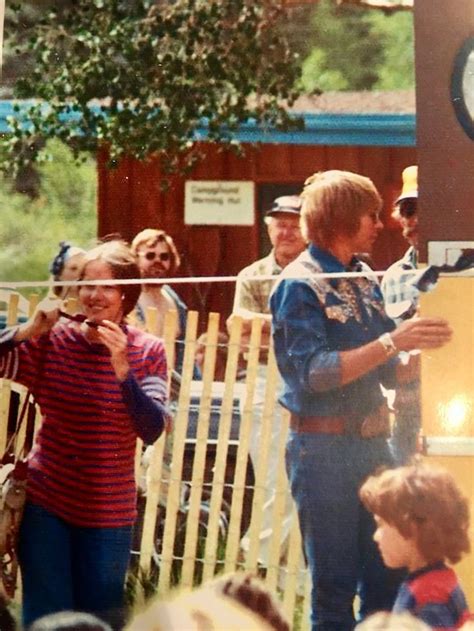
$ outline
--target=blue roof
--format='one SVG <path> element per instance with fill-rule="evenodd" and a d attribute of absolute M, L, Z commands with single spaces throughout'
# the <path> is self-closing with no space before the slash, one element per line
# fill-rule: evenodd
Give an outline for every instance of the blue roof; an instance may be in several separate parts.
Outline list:
<path fill-rule="evenodd" d="M 262 130 L 254 123 L 250 122 L 242 126 L 236 135 L 239 140 L 245 142 L 282 143 L 300 145 L 356 145 L 379 146 L 416 146 L 416 118 L 414 114 L 388 114 L 382 113 L 366 114 L 328 113 L 301 113 L 305 123 L 305 129 L 291 132 L 281 132 L 273 129 L 267 130 Z"/>
<path fill-rule="evenodd" d="M 284 132 L 273 129 L 264 129 L 258 126 L 254 120 L 242 125 L 234 137 L 241 142 L 256 143 L 271 143 L 302 145 L 330 145 L 391 146 L 404 146 L 411 147 L 416 145 L 416 119 L 415 114 L 371 113 L 302 113 L 297 114 L 303 118 L 305 125 L 305 129 L 289 132 Z M 13 108 L 15 101 L 3 100 L 0 104 L 0 133 L 8 133 L 10 129 L 6 118 L 16 115 Z M 207 128 L 205 122 L 196 130 L 196 140 L 205 140 L 207 136 Z"/>

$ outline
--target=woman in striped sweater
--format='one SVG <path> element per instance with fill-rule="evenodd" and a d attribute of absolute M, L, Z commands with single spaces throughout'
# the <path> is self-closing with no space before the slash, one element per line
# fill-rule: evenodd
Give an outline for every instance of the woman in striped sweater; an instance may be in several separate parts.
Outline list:
<path fill-rule="evenodd" d="M 113 241 L 102 244 L 86 254 L 81 279 L 92 283 L 79 287 L 79 302 L 87 320 L 81 323 L 60 319 L 59 301 L 48 299 L 43 301 L 29 322 L 4 332 L 0 339 L 0 375 L 24 384 L 32 391 L 43 415 L 43 421 L 29 459 L 27 502 L 21 527 L 19 553 L 23 584 L 23 622 L 25 627 L 41 616 L 61 610 L 89 611 L 106 620 L 116 629 L 121 628 L 124 614 L 123 601 L 124 581 L 128 563 L 132 528 L 136 513 L 136 493 L 134 475 L 134 456 L 137 435 L 150 444 L 160 437 L 167 419 L 166 392 L 167 369 L 164 348 L 160 339 L 125 324 L 125 317 L 134 308 L 140 292 L 140 285 L 116 285 L 113 280 L 139 278 L 134 258 L 124 242 Z"/>

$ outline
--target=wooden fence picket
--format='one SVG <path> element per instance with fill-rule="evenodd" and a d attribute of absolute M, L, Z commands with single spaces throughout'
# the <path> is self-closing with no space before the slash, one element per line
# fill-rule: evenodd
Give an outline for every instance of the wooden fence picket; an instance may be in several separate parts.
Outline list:
<path fill-rule="evenodd" d="M 205 354 L 202 379 L 203 385 L 198 414 L 196 438 L 191 480 L 191 491 L 189 499 L 189 509 L 187 517 L 181 583 L 182 587 L 192 587 L 194 575 L 198 552 L 199 523 L 201 503 L 204 481 L 207 450 L 207 444 L 211 412 L 212 388 L 215 369 L 217 350 L 217 339 L 219 327 L 219 314 L 210 312 L 208 321 L 206 350 Z"/>
<path fill-rule="evenodd" d="M 180 507 L 180 501 L 182 486 L 182 473 L 184 449 L 188 423 L 188 413 L 190 397 L 190 389 L 194 366 L 194 362 L 198 316 L 197 312 L 189 311 L 187 317 L 183 366 L 178 402 L 178 410 L 174 420 L 172 457 L 170 471 L 170 477 L 167 495 L 166 514 L 160 563 L 160 568 L 158 588 L 159 592 L 165 592 L 169 589 L 173 562 L 173 554 L 178 511 Z"/>
<path fill-rule="evenodd" d="M 138 440 L 135 463 L 137 480 L 143 485 L 146 476 L 146 498 L 142 512 L 143 525 L 141 534 L 138 566 L 143 576 L 155 576 L 157 590 L 163 597 L 176 582 L 182 587 L 191 588 L 199 576 L 197 568 L 202 569 L 202 580 L 211 579 L 217 571 L 231 572 L 242 566 L 255 572 L 259 565 L 259 535 L 262 524 L 262 506 L 269 458 L 278 458 L 278 472 L 268 564 L 264 580 L 271 591 L 281 591 L 283 609 L 291 621 L 297 607 L 300 631 L 307 629 L 310 603 L 310 581 L 307 571 L 303 571 L 301 539 L 295 511 L 288 542 L 282 551 L 282 527 L 288 490 L 285 469 L 284 454 L 290 414 L 283 410 L 277 451 L 270 452 L 272 425 L 280 380 L 272 347 L 262 352 L 262 318 L 252 321 L 250 340 L 246 340 L 246 382 L 236 382 L 241 353 L 242 321 L 236 317 L 231 327 L 224 381 L 216 384 L 215 377 L 220 315 L 212 312 L 208 315 L 205 357 L 200 385 L 193 381 L 193 374 L 198 326 L 198 313 L 189 311 L 185 333 L 183 367 L 179 382 L 172 382 L 176 397 L 171 435 L 163 435 L 146 453 L 148 460 L 145 477 L 143 443 Z M 265 370 L 266 381 L 258 459 L 253 490 L 247 487 L 247 470 L 255 410 L 256 385 Z M 11 411 L 12 385 L 7 379 L 0 379 L 0 450 L 6 445 L 9 415 Z M 169 367 L 169 388 L 176 350 L 177 313 L 171 312 L 165 317 L 163 339 Z M 242 526 L 247 494 L 253 492 L 249 529 L 250 545 L 244 561 L 241 557 Z M 221 398 L 216 444 L 209 447 L 211 420 L 217 394 Z M 230 437 L 237 400 L 240 413 L 238 440 L 232 442 L 234 452 L 229 453 Z M 9 302 L 7 322 L 13 324 L 17 322 L 18 298 L 14 293 Z M 156 332 L 157 312 L 150 307 L 145 314 L 146 330 Z M 223 541 L 222 536 L 223 502 L 225 494 L 230 497 L 227 530 Z M 192 396 L 193 412 L 197 417 L 195 438 L 187 438 Z M 39 299 L 36 293 L 30 297 L 29 314 L 33 313 Z M 77 310 L 77 300 L 69 300 L 66 309 L 70 312 Z M 42 419 L 37 409 L 34 432 L 38 431 Z M 27 392 L 23 387 L 14 385 L 22 400 Z M 204 489 L 206 501 L 206 516 L 202 514 Z M 158 523 L 162 537 L 161 546 L 157 539 Z M 139 590 L 136 597 L 143 602 L 144 592 Z M 177 529 L 182 540 L 176 545 Z M 185 510 L 182 505 L 186 489 Z M 208 480 L 212 466 L 212 481 Z"/>
<path fill-rule="evenodd" d="M 269 588 L 273 590 L 277 590 L 280 571 L 280 560 L 283 554 L 282 546 L 283 522 L 286 512 L 286 508 L 288 489 L 288 485 L 285 466 L 285 449 L 289 425 L 289 414 L 286 410 L 281 412 L 281 420 L 277 454 L 278 470 L 275 493 L 275 499 L 272 518 L 273 529 L 272 538 L 269 548 L 269 554 L 268 567 L 266 577 L 266 583 Z"/>
<path fill-rule="evenodd" d="M 169 480 L 165 479 L 163 463 L 165 448 L 169 443 L 167 435 L 163 434 L 148 452 L 149 460 L 145 475 L 146 499 L 144 514 L 140 551 L 140 568 L 145 576 L 149 575 L 151 568 L 153 554 L 157 554 L 156 545 L 156 525 L 164 506 L 160 506 L 160 500 L 162 496 L 166 497 Z M 177 324 L 177 312 L 170 311 L 165 315 L 164 326 L 164 335 L 163 339 L 167 358 L 168 366 L 172 368 L 174 360 L 175 336 Z M 148 307 L 145 314 L 145 326 L 147 331 L 152 332 L 156 330 L 157 324 L 157 308 Z M 143 449 L 140 440 L 139 443 L 140 475 L 144 475 L 142 464 Z M 169 370 L 169 377 L 172 371 Z"/>
<path fill-rule="evenodd" d="M 250 435 L 253 418 L 253 405 L 258 367 L 263 319 L 257 317 L 252 323 L 251 333 L 247 355 L 246 378 L 246 393 L 239 430 L 239 443 L 237 453 L 231 507 L 231 513 L 229 525 L 224 569 L 225 573 L 234 570 L 237 564 L 240 548 L 242 510 L 246 485 L 246 473 L 249 454 Z"/>
<path fill-rule="evenodd" d="M 263 522 L 263 507 L 266 489 L 266 483 L 273 416 L 274 412 L 277 392 L 278 374 L 273 350 L 270 348 L 268 352 L 268 362 L 266 370 L 266 383 L 262 417 L 261 433 L 259 447 L 259 459 L 255 473 L 255 484 L 252 511 L 252 518 L 249 531 L 250 545 L 246 557 L 245 566 L 247 570 L 256 572 L 258 567 L 259 551 L 260 542 L 259 537 Z"/>
<path fill-rule="evenodd" d="M 227 460 L 228 446 L 233 410 L 234 386 L 236 379 L 240 348 L 241 324 L 240 318 L 236 318 L 232 324 L 229 341 L 228 355 L 224 379 L 225 383 L 222 401 L 221 413 L 219 423 L 217 443 L 209 513 L 209 522 L 205 546 L 203 574 L 203 581 L 211 578 L 214 574 L 218 555 L 219 521 L 224 489 L 226 464 Z"/>

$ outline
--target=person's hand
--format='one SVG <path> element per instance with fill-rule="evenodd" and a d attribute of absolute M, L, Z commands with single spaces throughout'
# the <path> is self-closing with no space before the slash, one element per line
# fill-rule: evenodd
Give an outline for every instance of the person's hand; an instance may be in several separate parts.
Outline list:
<path fill-rule="evenodd" d="M 127 335 L 119 325 L 109 320 L 102 320 L 97 328 L 97 334 L 98 340 L 108 348 L 110 352 L 112 365 L 119 381 L 125 381 L 130 368 L 128 360 L 127 347 Z"/>
<path fill-rule="evenodd" d="M 447 321 L 441 318 L 423 317 L 415 317 L 405 321 L 394 330 L 391 334 L 392 339 L 398 351 L 406 351 L 440 348 L 450 341 L 452 334 L 452 330 Z"/>
<path fill-rule="evenodd" d="M 60 317 L 61 301 L 57 298 L 52 298 L 48 297 L 39 302 L 32 316 L 27 322 L 20 326 L 15 337 L 16 341 L 21 341 L 42 335 L 48 332 L 56 323 Z"/>

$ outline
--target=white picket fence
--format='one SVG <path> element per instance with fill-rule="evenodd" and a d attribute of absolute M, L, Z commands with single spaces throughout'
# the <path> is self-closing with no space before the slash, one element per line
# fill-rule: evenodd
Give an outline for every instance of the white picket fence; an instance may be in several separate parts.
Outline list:
<path fill-rule="evenodd" d="M 297 516 L 295 511 L 289 536 L 282 542 L 282 521 L 287 495 L 284 453 L 289 417 L 284 411 L 276 453 L 270 440 L 275 410 L 279 377 L 272 348 L 261 354 L 262 319 L 254 319 L 249 343 L 246 350 L 245 381 L 237 381 L 241 347 L 241 320 L 235 319 L 230 332 L 224 381 L 216 384 L 214 377 L 220 317 L 218 313 L 210 313 L 204 327 L 199 325 L 197 312 L 190 311 L 187 320 L 183 369 L 176 403 L 172 433 L 161 437 L 146 453 L 146 468 L 141 441 L 137 443 L 136 478 L 147 489 L 140 501 L 140 515 L 131 566 L 135 581 L 135 598 L 139 605 L 150 591 L 164 596 L 175 586 L 190 587 L 221 572 L 229 572 L 239 568 L 260 574 L 270 590 L 279 593 L 284 611 L 297 629 L 308 629 L 310 580 L 303 563 Z M 259 566 L 259 535 L 262 524 L 262 509 L 269 458 L 278 458 L 278 474 L 273 511 L 271 540 L 266 569 Z M 266 382 L 258 460 L 252 476 L 249 472 L 249 447 L 254 416 L 255 383 L 265 369 Z M 25 395 L 24 389 L 5 380 L 0 380 L 0 450 L 5 447 L 13 391 L 22 399 Z M 197 333 L 204 329 L 208 333 L 202 380 L 199 385 L 200 402 L 195 404 L 196 382 L 192 381 Z M 175 314 L 169 313 L 165 321 L 164 338 L 169 364 L 173 366 L 176 323 Z M 14 295 L 10 300 L 7 318 L 9 324 L 16 322 L 17 306 Z M 197 417 L 196 433 L 191 440 L 188 435 L 191 407 Z M 147 329 L 153 331 L 156 327 L 156 313 L 151 308 L 147 314 Z M 212 414 L 218 412 L 217 437 L 209 438 Z M 240 542 L 247 525 L 250 544 L 247 553 L 242 552 Z M 236 400 L 240 416 L 236 437 Z M 29 311 L 34 309 L 37 298 L 32 296 Z M 216 412 L 216 394 L 218 390 L 220 407 Z M 36 425 L 42 421 L 37 413 Z M 72 302 L 67 308 L 74 310 Z M 262 370 L 262 357 L 266 366 Z"/>

